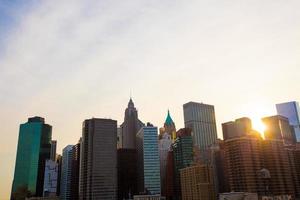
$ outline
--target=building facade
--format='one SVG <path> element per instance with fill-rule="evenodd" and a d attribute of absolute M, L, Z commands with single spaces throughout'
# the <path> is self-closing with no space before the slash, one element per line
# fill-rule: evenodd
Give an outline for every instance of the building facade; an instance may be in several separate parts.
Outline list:
<path fill-rule="evenodd" d="M 137 148 L 137 157 L 138 187 L 138 192 L 144 192 L 152 194 L 161 194 L 160 175 L 160 165 L 158 145 L 158 133 L 157 128 L 152 125 L 148 123 L 147 126 L 141 128 L 136 136 Z"/>
<path fill-rule="evenodd" d="M 217 132 L 215 114 L 214 106 L 201 103 L 191 102 L 190 102 L 183 105 L 184 115 L 184 120 L 185 126 L 186 128 L 190 128 L 192 129 L 192 133 L 194 144 L 194 145 L 198 146 L 200 150 L 204 150 L 212 144 L 214 144 L 217 139 Z"/>
<path fill-rule="evenodd" d="M 216 200 L 217 196 L 216 192 L 215 192 L 213 169 L 211 166 L 207 165 L 195 165 L 190 167 L 184 168 L 180 170 L 181 187 L 182 195 L 182 200 Z"/>
<path fill-rule="evenodd" d="M 277 114 L 285 117 L 288 118 L 290 125 L 292 126 L 294 135 L 297 142 L 300 142 L 300 111 L 298 102 L 292 101 L 293 102 L 289 102 L 277 104 L 276 105 Z"/>
<path fill-rule="evenodd" d="M 68 145 L 63 149 L 62 158 L 61 180 L 60 189 L 60 196 L 61 200 L 71 200 L 71 184 L 72 166 L 72 153 L 73 145 Z"/>
<path fill-rule="evenodd" d="M 98 199 L 105 200 L 117 199 L 117 120 L 93 118 L 83 121 L 83 129 L 81 145 L 80 152 L 80 165 L 79 188 L 79 199 L 90 199 L 94 200 Z"/>
<path fill-rule="evenodd" d="M 125 111 L 125 114 L 124 121 L 121 125 L 121 131 L 120 133 L 121 137 L 118 141 L 122 141 L 122 148 L 129 149 L 135 149 L 136 147 L 136 135 L 137 133 L 144 124 L 138 119 L 138 112 L 136 108 L 135 109 L 134 104 L 131 98 L 128 104 L 128 106 Z"/>
<path fill-rule="evenodd" d="M 180 173 L 180 169 L 182 169 L 190 166 L 193 162 L 193 139 L 191 135 L 191 129 L 187 128 L 184 128 L 177 131 L 177 137 L 175 141 L 172 145 L 173 156 L 174 160 L 174 186 L 173 191 L 176 198 L 176 199 L 180 199 L 181 194 Z"/>
<path fill-rule="evenodd" d="M 56 196 L 58 179 L 58 164 L 57 162 L 50 159 L 48 160 L 46 160 L 45 169 L 44 181 L 44 185 L 43 196 L 46 197 L 51 197 Z"/>
<path fill-rule="evenodd" d="M 71 189 L 70 195 L 70 199 L 74 200 L 78 200 L 79 198 L 79 179 L 80 161 L 80 154 L 81 138 L 78 143 L 72 147 L 72 161 L 71 168 L 72 166 L 71 175 L 71 184 L 70 191 Z"/>
<path fill-rule="evenodd" d="M 138 194 L 137 187 L 137 153 L 136 149 L 118 149 L 118 199 L 120 200 L 127 199 L 131 199 L 134 195 Z"/>
<path fill-rule="evenodd" d="M 51 126 L 45 123 L 44 118 L 38 117 L 33 117 L 28 119 L 28 122 L 20 125 L 19 136 L 15 168 L 12 190 L 11 198 L 14 199 L 14 193 L 18 192 L 18 190 L 27 190 L 31 195 L 36 196 L 42 196 L 44 187 L 44 173 L 46 160 L 50 158 L 52 130 Z"/>

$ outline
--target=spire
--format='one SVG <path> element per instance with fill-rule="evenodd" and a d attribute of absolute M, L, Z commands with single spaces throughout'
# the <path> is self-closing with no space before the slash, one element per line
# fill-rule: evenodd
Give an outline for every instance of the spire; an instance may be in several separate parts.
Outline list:
<path fill-rule="evenodd" d="M 134 107 L 134 104 L 131 97 L 130 96 L 129 104 L 128 102 L 128 107 Z"/>
<path fill-rule="evenodd" d="M 170 115 L 169 109 L 167 115 L 165 122 L 166 125 L 170 125 L 174 124 L 174 123 Z"/>

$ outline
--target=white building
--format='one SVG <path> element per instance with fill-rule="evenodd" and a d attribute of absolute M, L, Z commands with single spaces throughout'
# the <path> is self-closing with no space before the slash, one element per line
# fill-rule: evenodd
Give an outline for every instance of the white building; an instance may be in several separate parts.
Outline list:
<path fill-rule="evenodd" d="M 56 196 L 57 188 L 58 169 L 58 163 L 52 160 L 46 160 L 45 167 L 44 179 L 44 183 L 43 196 L 46 197 L 51 197 Z"/>

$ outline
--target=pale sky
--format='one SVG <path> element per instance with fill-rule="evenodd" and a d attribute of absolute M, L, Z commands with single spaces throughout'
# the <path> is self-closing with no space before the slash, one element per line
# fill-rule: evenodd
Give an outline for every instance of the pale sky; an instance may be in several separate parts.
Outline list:
<path fill-rule="evenodd" d="M 40 1 L 0 0 L 0 132 L 1 136 L 0 145 L 0 200 L 9 198 L 15 163 L 19 124 L 26 122 L 28 117 L 38 115 L 44 117 L 49 124 L 53 126 L 53 139 L 58 140 L 58 153 L 67 144 L 75 144 L 81 135 L 81 127 L 84 119 L 94 117 L 115 119 L 121 124 L 131 91 L 140 119 L 145 122 L 150 121 L 158 127 L 162 126 L 169 108 L 178 129 L 184 126 L 182 105 L 189 101 L 196 101 L 215 105 L 218 130 L 218 136 L 222 137 L 220 124 L 244 116 L 258 118 L 275 114 L 275 103 L 300 99 L 300 0 L 214 0 L 210 1 L 198 0 L 151 0 L 108 1 L 100 0 L 46 0 Z"/>

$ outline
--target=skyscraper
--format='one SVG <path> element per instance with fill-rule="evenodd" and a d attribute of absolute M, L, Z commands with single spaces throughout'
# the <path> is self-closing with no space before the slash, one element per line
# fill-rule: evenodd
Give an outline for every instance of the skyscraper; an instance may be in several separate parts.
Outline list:
<path fill-rule="evenodd" d="M 297 142 L 300 142 L 300 111 L 298 102 L 292 101 L 293 102 L 288 102 L 284 103 L 276 104 L 277 113 L 287 118 L 288 118 L 289 122 L 293 129 L 295 136 Z"/>
<path fill-rule="evenodd" d="M 191 129 L 187 128 L 184 128 L 177 131 L 177 137 L 175 141 L 172 145 L 173 154 L 174 160 L 174 193 L 178 200 L 181 195 L 180 173 L 180 169 L 182 169 L 191 165 L 193 161 L 193 140 L 191 134 Z"/>
<path fill-rule="evenodd" d="M 55 140 L 51 140 L 51 149 L 50 158 L 51 160 L 56 161 L 56 155 L 57 141 Z"/>
<path fill-rule="evenodd" d="M 70 199 L 74 200 L 78 200 L 79 198 L 79 178 L 80 160 L 80 152 L 81 138 L 78 143 L 72 147 L 72 163 L 71 180 L 71 192 Z"/>
<path fill-rule="evenodd" d="M 153 194 L 161 194 L 160 177 L 160 165 L 158 147 L 158 134 L 157 127 L 155 127 L 149 123 L 148 123 L 146 127 L 142 127 L 136 136 L 137 144 L 138 176 L 138 191 L 143 192 L 147 191 Z"/>
<path fill-rule="evenodd" d="M 121 138 L 118 140 L 122 141 L 122 148 L 131 149 L 135 149 L 136 147 L 136 142 L 135 138 L 137 133 L 144 124 L 138 119 L 138 114 L 137 110 L 134 106 L 134 104 L 131 98 L 128 104 L 128 106 L 125 111 L 125 114 L 124 121 L 121 125 Z"/>
<path fill-rule="evenodd" d="M 240 192 L 246 192 L 261 193 L 263 189 L 262 181 L 257 174 L 259 170 L 263 169 L 262 160 L 262 139 L 259 133 L 255 132 L 250 126 L 249 128 L 253 131 L 239 134 L 228 132 L 227 126 L 223 126 L 223 131 L 224 137 L 233 135 L 237 137 L 230 137 L 224 141 L 225 158 L 227 165 L 228 176 L 230 188 L 231 191 Z M 231 129 L 235 132 L 237 129 Z M 247 129 L 243 129 L 248 132 L 248 127 Z"/>
<path fill-rule="evenodd" d="M 28 119 L 28 122 L 20 125 L 19 138 L 18 143 L 16 160 L 14 176 L 12 188 L 12 200 L 14 197 L 14 193 L 21 189 L 25 189 L 35 196 L 42 196 L 43 194 L 44 177 L 45 163 L 47 159 L 50 159 L 52 129 L 52 127 L 44 122 L 44 118 L 38 117 L 33 117 Z"/>
<path fill-rule="evenodd" d="M 71 200 L 71 184 L 72 166 L 72 151 L 73 145 L 68 145 L 63 149 L 62 160 L 61 180 L 60 191 L 60 199 L 63 200 Z"/>
<path fill-rule="evenodd" d="M 194 144 L 194 145 L 198 146 L 200 150 L 204 150 L 205 149 L 216 141 L 217 137 L 217 133 L 215 115 L 214 106 L 201 103 L 191 102 L 190 102 L 183 105 L 184 115 L 184 120 L 185 126 L 186 128 L 190 128 L 192 129 L 192 133 Z"/>
<path fill-rule="evenodd" d="M 251 129 L 252 125 L 251 120 L 248 118 L 244 117 L 244 118 L 237 119 L 233 122 L 229 122 L 225 123 L 222 124 L 223 136 L 224 140 L 230 139 L 236 137 L 246 136 L 248 134 L 252 131 Z"/>
<path fill-rule="evenodd" d="M 285 144 L 293 144 L 296 142 L 291 130 L 289 123 L 288 118 L 278 115 L 274 116 L 272 116 L 263 118 L 262 120 L 266 127 L 266 129 L 264 133 L 265 138 L 274 140 L 275 139 L 279 140 L 283 140 Z"/>
<path fill-rule="evenodd" d="M 109 119 L 102 119 L 94 118 L 83 121 L 83 126 L 82 139 L 80 151 L 81 151 L 80 166 L 79 189 L 79 199 L 94 199 L 109 200 L 117 198 L 117 121 Z"/>
<path fill-rule="evenodd" d="M 44 178 L 44 183 L 43 196 L 46 197 L 55 197 L 57 192 L 58 176 L 58 163 L 55 161 L 51 159 L 47 159 L 49 160 L 46 160 Z"/>

